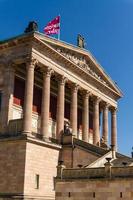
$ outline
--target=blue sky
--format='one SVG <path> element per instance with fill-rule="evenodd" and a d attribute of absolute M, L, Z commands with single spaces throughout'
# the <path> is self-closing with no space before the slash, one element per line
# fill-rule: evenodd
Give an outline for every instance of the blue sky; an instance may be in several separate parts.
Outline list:
<path fill-rule="evenodd" d="M 45 24 L 60 13 L 61 17 L 61 40 L 74 44 L 76 44 L 77 33 L 82 34 L 85 38 L 87 44 L 86 48 L 93 54 L 106 71 L 118 85 L 124 93 L 124 97 L 119 101 L 118 120 L 118 143 L 120 152 L 130 155 L 131 149 L 133 145 L 133 70 L 133 0 L 0 0 L 0 40 L 22 34 L 29 21 L 34 20 L 38 22 L 40 32 L 42 32 Z"/>

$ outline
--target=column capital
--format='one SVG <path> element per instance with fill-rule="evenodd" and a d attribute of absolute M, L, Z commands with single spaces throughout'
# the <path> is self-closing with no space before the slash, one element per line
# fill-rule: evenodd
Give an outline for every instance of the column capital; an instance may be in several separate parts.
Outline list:
<path fill-rule="evenodd" d="M 104 109 L 109 109 L 110 105 L 109 103 L 105 102 L 102 103 Z"/>
<path fill-rule="evenodd" d="M 43 76 L 51 76 L 54 72 L 55 71 L 51 68 L 47 67 L 46 68 L 41 70 L 43 74 Z"/>
<path fill-rule="evenodd" d="M 58 84 L 63 85 L 65 84 L 68 79 L 64 76 L 62 75 L 57 75 L 57 78 Z"/>
<path fill-rule="evenodd" d="M 30 68 L 28 67 L 32 68 L 36 68 L 34 67 L 38 64 L 38 60 L 33 57 L 27 57 L 26 61 L 25 64 L 26 62 L 26 67 Z"/>
<path fill-rule="evenodd" d="M 79 85 L 76 83 L 72 83 L 71 86 L 71 90 L 77 92 L 79 88 Z"/>
<path fill-rule="evenodd" d="M 97 96 L 93 96 L 93 101 L 95 104 L 99 104 L 101 102 L 101 98 Z"/>
<path fill-rule="evenodd" d="M 116 113 L 118 110 L 118 108 L 116 107 L 111 106 L 110 109 L 110 110 L 112 114 L 116 114 Z"/>
<path fill-rule="evenodd" d="M 91 92 L 87 90 L 83 90 L 82 92 L 83 98 L 88 98 L 91 94 Z"/>

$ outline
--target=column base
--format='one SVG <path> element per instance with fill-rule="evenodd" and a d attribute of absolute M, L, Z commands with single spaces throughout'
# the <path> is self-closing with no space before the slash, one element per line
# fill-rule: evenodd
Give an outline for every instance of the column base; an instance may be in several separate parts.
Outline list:
<path fill-rule="evenodd" d="M 22 131 L 22 134 L 25 135 L 32 137 L 32 133 L 28 131 Z"/>
<path fill-rule="evenodd" d="M 50 138 L 48 138 L 44 136 L 42 137 L 43 141 L 50 143 L 51 143 L 51 142 Z"/>

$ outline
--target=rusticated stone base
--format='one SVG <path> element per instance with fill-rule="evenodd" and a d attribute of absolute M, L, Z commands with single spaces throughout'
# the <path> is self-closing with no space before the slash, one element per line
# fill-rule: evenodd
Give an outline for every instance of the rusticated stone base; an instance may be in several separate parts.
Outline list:
<path fill-rule="evenodd" d="M 58 145 L 52 143 L 48 143 L 34 138 L 28 138 L 25 136 L 19 136 L 17 137 L 6 138 L 0 139 L 0 200 L 19 199 L 34 199 L 53 200 L 55 199 L 54 182 L 54 178 L 56 175 L 56 167 L 58 163 L 59 151 L 61 147 Z M 39 175 L 39 185 L 37 189 L 36 176 Z"/>

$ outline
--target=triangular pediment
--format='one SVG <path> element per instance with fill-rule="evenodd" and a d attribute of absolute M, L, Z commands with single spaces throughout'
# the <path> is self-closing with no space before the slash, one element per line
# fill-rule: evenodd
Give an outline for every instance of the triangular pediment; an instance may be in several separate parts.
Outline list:
<path fill-rule="evenodd" d="M 41 49 L 43 49 L 42 54 L 44 54 L 49 57 L 50 60 L 54 59 L 59 61 L 65 65 L 67 64 L 68 67 L 74 70 L 74 68 L 79 77 L 80 76 L 85 75 L 85 80 L 88 81 L 91 79 L 91 81 L 96 84 L 96 88 L 103 90 L 107 90 L 107 92 L 106 93 L 114 95 L 115 100 L 120 99 L 118 98 L 122 97 L 122 93 L 115 83 L 114 82 L 106 73 L 102 67 L 97 62 L 95 58 L 91 55 L 89 51 L 86 50 L 72 45 L 56 39 L 46 36 L 43 34 L 37 32 L 33 32 L 35 33 L 25 34 L 4 41 L 0 43 L 1 49 L 15 46 L 20 43 L 24 45 L 25 51 L 29 52 L 32 45 L 37 48 L 41 53 Z M 25 43 L 29 43 L 26 46 Z M 21 53 L 21 51 L 15 49 Z"/>
<path fill-rule="evenodd" d="M 48 37 L 42 34 L 37 33 L 36 36 L 36 37 L 44 43 L 51 47 L 55 51 L 71 62 L 78 67 L 80 68 L 78 69 L 83 69 L 87 73 L 93 77 L 97 80 L 102 84 L 106 86 L 115 92 L 120 97 L 122 97 L 122 93 L 118 87 L 115 83 L 110 77 L 96 60 L 91 54 L 90 52 L 86 50 L 61 41 L 59 41 L 50 37 Z"/>

